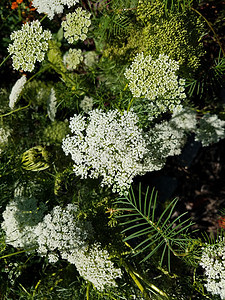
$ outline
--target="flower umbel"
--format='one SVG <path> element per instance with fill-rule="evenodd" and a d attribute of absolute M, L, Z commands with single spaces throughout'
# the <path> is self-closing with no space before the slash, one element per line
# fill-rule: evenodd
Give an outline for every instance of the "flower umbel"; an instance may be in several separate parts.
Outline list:
<path fill-rule="evenodd" d="M 45 54 L 48 49 L 48 42 L 52 37 L 52 33 L 48 30 L 43 30 L 41 24 L 38 20 L 30 23 L 23 24 L 21 30 L 15 31 L 9 36 L 13 42 L 13 43 L 9 45 L 8 50 L 12 56 L 13 62 L 13 69 L 20 70 L 32 72 L 35 66 L 36 61 L 40 62 L 44 60 Z"/>
<path fill-rule="evenodd" d="M 65 5 L 67 5 L 69 8 L 79 2 L 79 0 L 50 0 L 52 1 L 44 0 L 33 0 L 32 3 L 34 7 L 36 7 L 38 12 L 41 13 L 45 13 L 47 14 L 49 19 L 53 19 L 54 15 L 57 14 L 62 13 Z"/>
<path fill-rule="evenodd" d="M 26 76 L 22 76 L 21 78 L 17 80 L 11 91 L 9 98 L 9 107 L 12 109 L 14 109 L 16 103 L 19 98 L 20 95 L 23 89 L 25 84 L 26 84 L 27 80 Z"/>
<path fill-rule="evenodd" d="M 63 56 L 63 61 L 66 67 L 69 71 L 75 70 L 79 64 L 83 61 L 82 51 L 79 49 L 74 49 L 70 48 L 68 52 Z"/>
<path fill-rule="evenodd" d="M 216 143 L 221 139 L 225 137 L 225 121 L 220 119 L 219 119 L 217 115 L 206 114 L 200 119 L 199 124 L 199 128 L 197 128 L 196 133 L 195 140 L 201 142 L 203 146 L 208 146 L 211 144 Z"/>
<path fill-rule="evenodd" d="M 80 7 L 79 7 L 72 13 L 68 13 L 66 16 L 66 21 L 63 21 L 62 24 L 61 24 L 64 30 L 64 35 L 68 42 L 69 43 L 71 44 L 80 39 L 83 41 L 87 38 L 88 27 L 91 25 L 91 19 L 90 21 L 91 14 Z"/>
<path fill-rule="evenodd" d="M 224 238 L 220 238 L 220 240 L 214 245 L 206 245 L 203 249 L 202 258 L 201 256 L 200 266 L 204 269 L 206 278 L 206 281 L 205 286 L 208 292 L 212 293 L 214 295 L 218 295 L 222 298 L 220 299 L 225 299 L 225 253 Z"/>
<path fill-rule="evenodd" d="M 136 56 L 130 67 L 125 70 L 124 76 L 128 79 L 129 83 L 129 87 L 134 97 L 141 97 L 149 99 L 150 105 L 153 107 L 150 109 L 156 110 L 157 115 L 157 110 L 160 112 L 165 112 L 169 110 L 173 111 L 174 108 L 180 104 L 182 99 L 186 98 L 184 91 L 185 80 L 177 78 L 176 72 L 179 68 L 179 64 L 174 60 L 172 60 L 167 56 L 161 53 L 158 58 L 154 60 L 151 54 L 145 57 L 143 53 L 138 53 Z"/>
<path fill-rule="evenodd" d="M 2 148 L 4 148 L 4 146 L 8 143 L 8 139 L 10 135 L 10 131 L 4 128 L 0 127 L 0 155 L 2 151 L 1 147 Z"/>
<path fill-rule="evenodd" d="M 83 278 L 91 282 L 97 289 L 101 291 L 108 287 L 113 287 L 117 286 L 115 280 L 117 278 L 121 278 L 122 274 L 121 269 L 115 267 L 113 263 L 109 258 L 109 254 L 107 250 L 103 249 L 99 243 L 95 243 L 87 250 L 81 248 L 77 253 L 76 257 L 74 257 L 74 263 L 78 271 Z"/>
<path fill-rule="evenodd" d="M 146 172 L 148 170 L 143 171 L 142 159 L 148 152 L 145 141 L 142 135 L 142 131 L 138 126 L 138 116 L 132 111 L 121 113 L 117 110 L 109 111 L 105 113 L 101 110 L 96 109 L 91 111 L 87 119 L 80 115 L 75 115 L 70 121 L 70 126 L 73 136 L 67 136 L 63 141 L 62 147 L 66 155 L 71 154 L 74 164 L 74 173 L 82 178 L 102 178 L 102 185 L 112 186 L 114 192 L 122 193 L 128 190 L 135 176 Z"/>

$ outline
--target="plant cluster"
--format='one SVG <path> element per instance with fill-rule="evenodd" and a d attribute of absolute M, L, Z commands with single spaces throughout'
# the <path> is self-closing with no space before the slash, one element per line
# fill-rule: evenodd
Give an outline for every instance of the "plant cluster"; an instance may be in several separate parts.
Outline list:
<path fill-rule="evenodd" d="M 209 105 L 195 90 L 196 77 L 201 80 L 203 65 L 206 61 L 203 37 L 209 27 L 214 30 L 212 26 L 199 11 L 198 1 L 138 0 L 113 0 L 102 1 L 56 0 L 52 1 L 38 0 L 19 0 L 9 5 L 5 0 L 0 5 L 0 16 L 4 22 L 1 33 L 3 51 L 0 57 L 0 72 L 6 77 L 0 91 L 0 248 L 0 289 L 4 299 L 54 299 L 133 300 L 165 299 L 169 300 L 208 299 L 225 299 L 224 284 L 225 279 L 224 228 L 221 224 L 220 238 L 210 244 L 206 243 L 201 234 L 195 231 L 187 213 L 181 212 L 182 200 L 166 195 L 166 200 L 162 199 L 149 179 L 152 175 L 160 181 L 160 170 L 179 160 L 190 141 L 199 147 L 207 147 L 225 138 L 224 104 L 215 96 Z M 217 90 L 224 88 L 224 51 L 219 39 L 215 36 L 218 47 L 214 61 L 208 61 L 208 69 L 212 71 L 219 85 Z M 211 81 L 206 76 L 200 85 L 203 93 L 207 91 Z M 186 166 L 181 171 L 188 171 Z"/>

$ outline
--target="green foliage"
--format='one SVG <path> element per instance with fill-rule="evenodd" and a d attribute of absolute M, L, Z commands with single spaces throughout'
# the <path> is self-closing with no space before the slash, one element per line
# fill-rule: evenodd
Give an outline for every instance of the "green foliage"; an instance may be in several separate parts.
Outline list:
<path fill-rule="evenodd" d="M 23 98 L 26 99 L 27 102 L 31 102 L 34 105 L 41 106 L 45 109 L 46 109 L 47 101 L 45 100 L 49 97 L 51 89 L 51 85 L 49 84 L 45 84 L 43 81 L 39 80 L 34 80 L 27 82 L 27 83 L 24 88 L 23 93 Z"/>
<path fill-rule="evenodd" d="M 218 57 L 211 61 L 209 66 L 207 63 L 206 58 L 199 69 L 199 73 L 192 77 L 186 78 L 186 90 L 189 97 L 195 99 L 199 99 L 201 100 L 200 104 L 204 100 L 204 105 L 207 104 L 207 108 L 208 110 L 221 112 L 223 109 L 221 101 L 221 96 L 220 91 L 224 88 L 225 60 L 224 56 L 222 55 L 220 50 Z"/>
<path fill-rule="evenodd" d="M 176 204 L 177 200 L 175 199 L 168 205 L 162 213 L 158 217 L 156 212 L 157 204 L 157 195 L 153 189 L 150 197 L 147 190 L 143 200 L 141 188 L 139 186 L 138 199 L 136 199 L 136 195 L 132 189 L 128 196 L 122 198 L 117 201 L 117 204 L 123 206 L 123 207 L 118 208 L 127 214 L 118 217 L 127 218 L 129 219 L 120 225 L 126 225 L 124 231 L 122 232 L 127 234 L 124 240 L 126 242 L 132 240 L 138 241 L 132 252 L 135 256 L 147 250 L 148 254 L 143 257 L 142 262 L 147 260 L 162 248 L 160 264 L 161 266 L 167 251 L 168 257 L 168 266 L 170 270 L 170 256 L 171 252 L 176 256 L 185 256 L 188 252 L 187 245 L 188 241 L 187 230 L 193 224 L 187 220 L 181 221 L 181 219 L 186 213 L 183 214 L 177 217 L 173 220 L 170 220 Z"/>
<path fill-rule="evenodd" d="M 156 58 L 161 54 L 167 54 L 170 58 L 179 62 L 182 75 L 186 75 L 191 73 L 199 67 L 201 57 L 205 54 L 200 39 L 204 31 L 202 24 L 193 12 L 179 13 L 181 12 L 172 13 L 167 16 L 164 11 L 164 7 L 160 0 L 151 5 L 151 2 L 140 2 L 137 9 L 137 21 L 130 25 L 129 33 L 127 37 L 120 36 L 111 43 L 109 43 L 104 51 L 104 55 L 113 59 L 120 60 L 122 59 L 125 63 L 132 60 L 137 53 L 144 52 L 145 55 L 149 54 Z"/>
<path fill-rule="evenodd" d="M 200 3 L 200 0 L 163 0 L 163 2 L 165 6 L 165 11 L 166 13 L 170 12 L 179 11 L 184 12 L 190 9 L 193 5 L 198 5 L 196 4 Z"/>
<path fill-rule="evenodd" d="M 42 137 L 45 142 L 46 145 L 57 144 L 57 145 L 61 145 L 63 138 L 67 137 L 66 136 L 69 132 L 68 123 L 60 121 L 54 121 L 44 129 L 43 135 Z"/>
<path fill-rule="evenodd" d="M 197 0 L 139 0 L 138 7 L 138 9 L 145 11 L 145 14 L 148 18 L 148 15 L 151 16 L 155 14 L 159 16 L 159 15 L 164 13 L 166 14 L 170 14 L 176 12 L 185 12 L 191 9 L 192 6 L 197 4 L 201 1 Z M 160 11 L 157 10 L 160 9 Z"/>
<path fill-rule="evenodd" d="M 205 238 L 191 239 L 188 233 L 191 225 L 188 220 L 183 220 L 176 205 L 177 199 L 161 203 L 154 191 L 143 193 L 135 184 L 129 195 L 115 201 L 115 196 L 110 189 L 101 187 L 99 179 L 82 179 L 74 174 L 71 156 L 66 156 L 61 147 L 62 139 L 69 133 L 68 120 L 75 114 L 85 114 L 79 106 L 85 95 L 93 98 L 93 108 L 105 110 L 118 109 L 121 113 L 132 108 L 138 116 L 140 128 L 151 129 L 154 124 L 169 119 L 171 114 L 164 114 L 150 123 L 148 119 L 148 110 L 149 100 L 141 98 L 134 100 L 126 84 L 124 72 L 137 53 L 151 54 L 156 59 L 161 52 L 180 62 L 182 77 L 186 78 L 188 98 L 191 103 L 186 104 L 201 112 L 212 108 L 218 112 L 222 112 L 218 94 L 224 86 L 225 59 L 220 53 L 216 58 L 217 50 L 208 62 L 201 41 L 204 34 L 203 18 L 198 18 L 191 8 L 201 1 L 195 0 L 89 0 L 77 3 L 92 13 L 92 22 L 86 41 L 75 43 L 84 56 L 89 52 L 95 53 L 98 58 L 91 66 L 85 65 L 85 59 L 76 70 L 69 73 L 63 62 L 63 56 L 69 47 L 63 36 L 61 24 L 62 15 L 55 16 L 53 21 L 46 17 L 41 24 L 52 31 L 54 39 L 49 42 L 49 49 L 36 74 L 26 74 L 27 81 L 14 112 L 9 107 L 9 93 L 19 74 L 12 70 L 10 58 L 0 69 L 2 88 L 0 92 L 0 102 L 1 126 L 10 130 L 9 143 L 1 147 L 0 174 L 0 220 L 7 204 L 14 199 L 17 192 L 22 193 L 24 197 L 34 197 L 40 202 L 45 202 L 50 210 L 57 205 L 64 206 L 70 202 L 79 205 L 79 221 L 90 221 L 94 230 L 92 241 L 98 242 L 110 253 L 110 257 L 121 267 L 124 277 L 118 281 L 118 287 L 100 292 L 80 277 L 74 265 L 69 264 L 62 260 L 52 265 L 46 259 L 28 253 L 23 249 L 16 249 L 6 244 L 4 233 L 0 230 L 0 299 L 75 299 L 108 300 L 157 299 L 179 300 L 184 299 L 209 299 L 204 289 L 202 277 L 198 273 L 198 264 Z M 8 54 L 7 49 L 10 42 L 9 33 L 21 28 L 22 22 L 30 22 L 43 18 L 37 11 L 32 12 L 28 6 L 30 1 L 26 0 L 15 10 L 10 9 L 11 1 L 2 0 L 0 7 L 0 38 L 2 49 L 0 64 Z M 55 91 L 57 102 L 57 111 L 55 121 L 51 122 L 47 114 L 47 104 L 52 87 Z M 222 26 L 223 13 L 220 14 L 220 25 L 216 20 L 215 25 Z M 65 13 L 72 11 L 73 7 L 65 9 Z M 166 263 L 173 270 L 173 274 L 169 272 Z M 123 233 L 119 223 L 122 218 Z M 197 270 L 193 277 L 193 270 Z"/>

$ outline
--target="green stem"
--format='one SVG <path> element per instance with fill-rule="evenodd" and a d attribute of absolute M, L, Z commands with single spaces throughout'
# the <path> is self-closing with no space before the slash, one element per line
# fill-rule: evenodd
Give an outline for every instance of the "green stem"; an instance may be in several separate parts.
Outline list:
<path fill-rule="evenodd" d="M 123 264 L 126 270 L 133 280 L 137 286 L 138 287 L 145 298 L 147 300 L 151 300 L 151 299 L 145 289 L 141 283 L 138 279 L 132 267 L 127 263 L 123 260 L 122 259 L 122 264 Z"/>
<path fill-rule="evenodd" d="M 27 80 L 26 84 L 29 82 L 38 75 L 41 74 L 41 73 L 46 71 L 47 69 L 47 67 L 46 67 L 42 69 L 41 69 Z"/>
<path fill-rule="evenodd" d="M 21 8 L 19 4 L 18 8 L 18 12 L 19 22 L 23 21 L 22 20 Z"/>
<path fill-rule="evenodd" d="M 31 248 L 29 249 L 18 251 L 14 253 L 8 254 L 0 257 L 0 259 L 7 258 L 5 257 L 10 257 L 18 254 L 27 252 L 28 251 L 34 250 L 37 248 Z"/>
<path fill-rule="evenodd" d="M 134 99 L 133 97 L 129 103 L 127 110 L 127 113 L 129 111 L 134 100 Z"/>
<path fill-rule="evenodd" d="M 28 108 L 30 106 L 31 102 L 29 102 L 28 105 L 27 105 L 23 107 L 18 108 L 18 109 L 11 111 L 5 114 L 0 115 L 0 118 L 3 117 L 7 116 L 21 110 Z"/>
<path fill-rule="evenodd" d="M 10 53 L 2 62 L 0 65 L 0 68 L 5 62 L 5 61 L 9 60 L 8 59 L 11 55 Z"/>
<path fill-rule="evenodd" d="M 63 77 L 64 76 L 75 86 L 76 86 L 76 82 L 73 81 L 66 73 L 62 71 L 58 68 L 52 63 L 49 61 L 48 62 L 53 69 L 59 74 Z"/>
<path fill-rule="evenodd" d="M 193 10 L 195 12 L 204 19 L 207 24 L 210 28 L 213 33 L 218 44 L 221 49 L 222 52 L 225 57 L 225 52 L 221 43 L 220 42 L 219 38 L 212 26 L 210 22 L 197 10 L 192 7 L 191 6 L 191 10 Z"/>
<path fill-rule="evenodd" d="M 141 276 L 140 274 L 135 271 L 132 272 L 144 282 L 152 289 L 162 296 L 167 298 L 168 299 L 169 299 L 166 293 L 165 293 L 161 290 L 151 283 L 146 279 Z"/>
<path fill-rule="evenodd" d="M 40 24 L 48 15 L 47 14 L 43 17 L 42 18 L 40 21 Z"/>
<path fill-rule="evenodd" d="M 90 283 L 88 281 L 87 286 L 86 295 L 86 299 L 89 300 L 90 299 L 89 296 L 90 287 Z"/>

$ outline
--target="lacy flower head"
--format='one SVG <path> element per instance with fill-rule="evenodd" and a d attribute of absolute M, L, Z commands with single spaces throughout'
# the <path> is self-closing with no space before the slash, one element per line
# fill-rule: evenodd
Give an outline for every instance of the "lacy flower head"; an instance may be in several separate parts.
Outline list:
<path fill-rule="evenodd" d="M 3 212 L 3 216 L 4 222 L 0 225 L 5 232 L 6 236 L 6 243 L 13 246 L 17 248 L 32 247 L 36 244 L 36 236 L 34 232 L 35 226 L 42 220 L 46 207 L 42 202 L 39 206 L 36 199 L 32 197 L 27 198 L 23 197 L 17 197 L 7 205 L 5 211 Z"/>
<path fill-rule="evenodd" d="M 171 60 L 168 56 L 161 54 L 159 55 L 158 59 L 154 59 L 151 55 L 145 57 L 143 53 L 139 53 L 141 54 L 137 54 L 134 60 L 129 68 L 127 68 L 124 74 L 129 82 L 129 87 L 134 97 L 140 97 L 147 98 L 152 105 L 153 106 L 157 106 L 162 113 L 169 109 L 173 111 L 174 107 L 180 104 L 182 99 L 186 98 L 184 91 L 184 87 L 185 81 L 182 79 L 178 79 L 176 72 L 179 68 L 179 64 L 175 60 Z"/>
<path fill-rule="evenodd" d="M 65 5 L 67 5 L 69 8 L 79 2 L 79 0 L 50 0 L 52 1 L 44 0 L 33 0 L 32 3 L 32 5 L 36 8 L 39 13 L 45 13 L 47 14 L 49 19 L 53 19 L 54 15 L 57 14 L 62 13 Z"/>
<path fill-rule="evenodd" d="M 74 49 L 70 48 L 68 52 L 63 56 L 63 60 L 64 64 L 69 71 L 72 71 L 76 69 L 79 64 L 83 61 L 82 51 L 79 49 Z"/>
<path fill-rule="evenodd" d="M 26 76 L 22 76 L 21 78 L 17 80 L 12 89 L 9 97 L 9 107 L 12 109 L 14 109 L 14 107 L 23 89 L 25 84 L 26 84 L 27 80 Z"/>
<path fill-rule="evenodd" d="M 120 269 L 114 266 L 113 262 L 109 259 L 109 254 L 104 248 L 103 250 L 99 243 L 94 243 L 88 250 L 83 248 L 79 249 L 76 256 L 74 258 L 74 263 L 80 275 L 86 280 L 90 281 L 95 287 L 97 289 L 101 291 L 108 287 L 116 287 L 117 285 L 115 279 L 122 277 L 122 273 Z"/>
<path fill-rule="evenodd" d="M 200 261 L 200 265 L 204 270 L 206 281 L 205 286 L 208 292 L 212 293 L 214 295 L 218 295 L 220 296 L 222 300 L 225 299 L 225 246 L 224 242 L 225 242 L 224 238 L 220 238 L 220 240 L 214 245 L 209 245 L 207 244 L 203 249 L 203 251 L 202 256 Z"/>
<path fill-rule="evenodd" d="M 68 13 L 66 16 L 66 21 L 63 21 L 62 24 L 61 24 L 64 30 L 64 35 L 68 42 L 69 43 L 71 44 L 80 39 L 83 41 L 85 40 L 87 36 L 88 28 L 91 24 L 91 19 L 90 21 L 91 14 L 80 7 L 79 7 L 72 13 Z"/>
<path fill-rule="evenodd" d="M 197 124 L 196 112 L 190 108 L 188 107 L 181 107 L 181 109 L 179 110 L 175 109 L 173 112 L 171 121 L 169 122 L 172 123 L 174 127 L 178 129 L 182 129 L 187 132 L 194 131 L 196 130 Z"/>
<path fill-rule="evenodd" d="M 58 251 L 62 258 L 67 260 L 75 252 L 79 249 L 83 247 L 88 247 L 87 239 L 93 230 L 91 224 L 87 222 L 83 224 L 78 220 L 77 221 L 78 207 L 74 204 L 68 204 L 65 209 L 59 206 L 55 206 L 51 212 L 45 216 L 42 222 L 41 222 L 35 227 L 34 232 L 37 238 L 38 247 L 37 252 L 42 256 L 47 256 L 52 263 L 56 262 L 59 258 Z"/>
<path fill-rule="evenodd" d="M 36 61 L 40 62 L 44 60 L 45 54 L 48 49 L 48 42 L 52 37 L 52 33 L 48 30 L 43 30 L 41 24 L 38 20 L 30 23 L 23 24 L 21 30 L 15 31 L 9 36 L 13 42 L 13 43 L 9 45 L 8 50 L 12 56 L 13 64 L 13 69 L 20 70 L 32 72 L 35 66 Z"/>
<path fill-rule="evenodd" d="M 203 146 L 208 146 L 214 143 L 217 143 L 221 138 L 222 140 L 225 136 L 225 121 L 220 119 L 219 119 L 217 115 L 213 115 L 207 114 L 201 118 L 199 122 L 199 126 L 196 131 L 196 133 L 195 140 L 201 142 Z"/>
<path fill-rule="evenodd" d="M 174 127 L 173 120 L 172 118 L 171 121 L 164 121 L 160 124 L 156 124 L 154 128 L 151 128 L 149 132 L 146 133 L 146 139 L 148 142 L 149 154 L 146 159 L 147 159 L 146 163 L 149 167 L 151 165 L 152 170 L 160 170 L 164 166 L 166 162 L 166 158 L 170 156 L 179 155 L 182 149 L 186 142 L 186 138 L 185 131 L 182 129 Z"/>
<path fill-rule="evenodd" d="M 97 109 L 90 112 L 87 118 L 80 115 L 75 115 L 70 121 L 70 126 L 73 136 L 67 136 L 63 141 L 62 147 L 66 155 L 71 154 L 74 165 L 74 173 L 82 178 L 102 178 L 102 184 L 113 188 L 113 192 L 117 192 L 122 193 L 128 190 L 135 176 L 143 173 L 142 159 L 148 151 L 141 130 L 138 126 L 138 116 L 132 111 L 120 113 L 118 110 L 114 110 L 106 112 Z"/>

